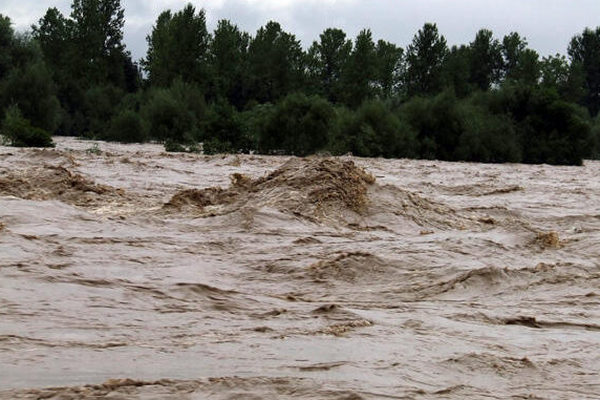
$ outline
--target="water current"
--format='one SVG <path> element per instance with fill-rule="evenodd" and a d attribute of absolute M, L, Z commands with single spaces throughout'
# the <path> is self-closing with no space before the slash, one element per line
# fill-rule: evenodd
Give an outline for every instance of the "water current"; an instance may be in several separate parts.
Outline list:
<path fill-rule="evenodd" d="M 305 159 L 248 155 L 211 156 L 165 153 L 161 145 L 126 145 L 58 138 L 56 150 L 0 148 L 0 398 L 5 399 L 401 399 L 600 399 L 600 162 L 586 161 L 583 167 L 509 164 L 503 165 L 428 161 L 314 157 Z"/>

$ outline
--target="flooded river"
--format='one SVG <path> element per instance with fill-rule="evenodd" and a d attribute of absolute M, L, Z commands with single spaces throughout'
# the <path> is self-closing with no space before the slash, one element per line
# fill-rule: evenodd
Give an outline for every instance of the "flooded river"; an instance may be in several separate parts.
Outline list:
<path fill-rule="evenodd" d="M 5 399 L 417 399 L 600 399 L 600 162 L 587 161 L 583 167 L 509 164 L 505 165 L 352 158 L 298 158 L 243 155 L 215 156 L 164 153 L 160 145 L 126 145 L 58 138 L 56 150 L 0 148 L 0 398 Z"/>

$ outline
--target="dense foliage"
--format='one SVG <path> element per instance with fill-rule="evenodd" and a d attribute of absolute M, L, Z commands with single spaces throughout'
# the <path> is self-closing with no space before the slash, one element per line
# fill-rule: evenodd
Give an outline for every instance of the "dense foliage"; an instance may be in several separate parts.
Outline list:
<path fill-rule="evenodd" d="M 600 28 L 585 30 L 571 39 L 567 56 L 540 57 L 517 32 L 497 39 L 491 30 L 481 29 L 469 44 L 450 47 L 435 24 L 426 23 L 405 49 L 384 40 L 376 40 L 367 28 L 351 39 L 338 28 L 328 28 L 305 50 L 299 40 L 275 21 L 268 22 L 253 35 L 242 31 L 232 21 L 219 20 L 213 33 L 208 31 L 205 12 L 190 4 L 177 11 L 166 10 L 159 15 L 149 35 L 147 56 L 138 63 L 133 61 L 123 42 L 124 11 L 119 0 L 73 0 L 69 17 L 51 7 L 28 34 L 14 32 L 9 18 L 0 14 L 0 124 L 5 141 L 20 146 L 51 146 L 51 135 L 76 135 L 124 142 L 161 141 L 172 151 L 247 152 L 305 155 L 322 151 L 371 157 L 413 157 L 450 160 L 568 164 L 580 164 L 585 157 L 600 157 Z"/>
<path fill-rule="evenodd" d="M 6 139 L 10 145 L 18 147 L 53 147 L 53 143 L 51 135 L 46 131 L 40 128 L 32 126 L 29 120 L 23 117 L 18 107 L 14 106 L 10 106 L 6 111 L 4 118 L 0 127 L 0 132 Z"/>

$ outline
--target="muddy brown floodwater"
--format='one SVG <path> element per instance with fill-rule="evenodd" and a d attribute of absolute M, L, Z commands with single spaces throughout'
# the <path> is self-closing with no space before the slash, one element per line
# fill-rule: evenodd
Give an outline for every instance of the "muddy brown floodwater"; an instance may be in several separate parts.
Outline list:
<path fill-rule="evenodd" d="M 0 148 L 0 399 L 347 399 L 600 399 L 600 163 L 589 161 L 582 167 L 501 165 L 351 158 L 307 158 L 165 154 L 159 145 L 125 145 L 61 138 L 54 150 Z"/>

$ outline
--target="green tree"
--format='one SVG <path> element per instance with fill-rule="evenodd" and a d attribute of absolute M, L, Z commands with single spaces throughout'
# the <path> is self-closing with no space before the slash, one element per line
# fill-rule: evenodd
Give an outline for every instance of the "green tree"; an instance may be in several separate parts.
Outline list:
<path fill-rule="evenodd" d="M 458 140 L 454 155 L 457 160 L 484 162 L 520 162 L 522 158 L 522 151 L 514 120 L 511 115 L 502 112 L 494 113 L 488 108 L 489 99 L 496 96 L 496 90 L 484 93 L 476 93 L 468 99 L 462 100 L 458 105 L 462 131 Z"/>
<path fill-rule="evenodd" d="M 126 56 L 123 40 L 124 12 L 119 0 L 73 0 L 71 16 L 73 27 L 73 44 L 76 51 L 75 56 L 71 61 L 80 77 L 93 84 L 111 83 L 120 87 L 124 86 L 123 65 L 123 60 Z M 58 19 L 58 26 L 63 22 Z"/>
<path fill-rule="evenodd" d="M 267 134 L 265 133 L 274 113 L 275 107 L 272 103 L 268 103 L 256 105 L 252 108 L 239 113 L 238 117 L 241 125 L 243 137 L 248 141 L 248 149 L 258 149 L 258 145 L 260 138 Z"/>
<path fill-rule="evenodd" d="M 66 18 L 55 8 L 49 8 L 37 24 L 32 26 L 33 36 L 38 43 L 52 75 L 56 88 L 56 94 L 62 108 L 61 124 L 58 129 L 58 133 L 70 135 L 79 135 L 84 133 L 86 123 L 82 107 L 84 103 L 84 97 L 86 83 L 80 70 L 81 63 L 77 62 L 78 57 L 74 39 L 74 33 L 75 29 L 73 20 Z"/>
<path fill-rule="evenodd" d="M 596 116 L 593 122 L 590 138 L 590 142 L 588 144 L 587 148 L 589 149 L 588 157 L 596 160 L 600 159 L 600 114 Z"/>
<path fill-rule="evenodd" d="M 503 78 L 505 82 L 517 82 L 524 85 L 534 85 L 538 84 L 542 73 L 541 68 L 541 64 L 538 53 L 531 49 L 527 48 L 527 43 L 526 39 L 521 37 L 518 33 L 513 32 L 504 37 L 502 43 L 502 55 L 503 61 L 502 72 Z"/>
<path fill-rule="evenodd" d="M 567 84 L 569 77 L 569 71 L 570 69 L 569 64 L 565 56 L 558 54 L 553 56 L 544 57 L 541 62 L 541 84 L 548 88 L 555 88 L 558 90 Z"/>
<path fill-rule="evenodd" d="M 170 10 L 166 10 L 159 15 L 150 35 L 146 37 L 148 45 L 146 58 L 141 61 L 142 68 L 147 72 L 149 83 L 154 86 L 167 85 L 174 79 L 174 71 L 172 70 L 176 65 L 176 61 L 170 52 L 174 52 L 173 46 L 177 43 L 172 43 L 173 39 L 169 29 L 173 18 L 172 14 Z"/>
<path fill-rule="evenodd" d="M 505 79 L 511 80 L 515 74 L 522 54 L 527 47 L 527 43 L 526 39 L 521 37 L 517 32 L 512 32 L 503 38 L 501 48 L 503 60 L 503 74 Z"/>
<path fill-rule="evenodd" d="M 245 104 L 246 98 L 246 88 L 247 76 L 246 72 L 248 48 L 250 37 L 247 33 L 240 31 L 238 27 L 227 20 L 220 20 L 213 34 L 213 39 L 210 44 L 209 53 L 210 74 L 212 85 L 212 93 L 214 98 L 219 99 L 225 99 L 238 108 L 242 108 Z"/>
<path fill-rule="evenodd" d="M 0 14 L 0 81 L 7 75 L 9 71 L 12 67 L 12 59 L 11 55 L 13 44 L 14 36 L 14 32 L 11 26 L 11 21 L 9 17 Z"/>
<path fill-rule="evenodd" d="M 534 50 L 530 49 L 526 49 L 521 55 L 518 66 L 515 72 L 515 79 L 522 84 L 532 86 L 539 84 L 541 76 L 541 64 L 539 54 Z"/>
<path fill-rule="evenodd" d="M 308 53 L 308 64 L 309 72 L 314 81 L 314 85 L 318 88 L 314 91 L 334 102 L 339 102 L 341 99 L 341 81 L 343 72 L 348 62 L 352 49 L 352 42 L 346 38 L 346 33 L 339 29 L 333 28 L 329 28 L 320 34 L 320 40 L 313 43 Z"/>
<path fill-rule="evenodd" d="M 173 15 L 170 10 L 162 12 L 159 16 L 151 34 L 147 37 L 148 49 L 146 58 L 142 64 L 147 73 L 152 85 L 163 86 L 169 86 L 175 79 L 180 78 L 185 82 L 191 82 L 206 88 L 208 73 L 208 53 L 210 37 L 206 27 L 206 20 L 205 11 L 201 10 L 197 13 L 193 4 L 189 4 Z"/>
<path fill-rule="evenodd" d="M 499 81 L 502 69 L 502 58 L 501 47 L 499 41 L 493 38 L 493 34 L 490 30 L 482 29 L 477 33 L 474 41 L 470 43 L 470 81 L 474 86 L 483 91 L 488 90 L 491 86 Z"/>
<path fill-rule="evenodd" d="M 249 85 L 249 97 L 261 103 L 276 101 L 290 93 L 302 88 L 304 75 L 304 54 L 300 44 L 294 35 L 283 31 L 279 23 L 271 21 L 258 30 L 255 37 L 251 41 L 249 46 L 248 61 Z"/>
<path fill-rule="evenodd" d="M 586 95 L 583 103 L 594 117 L 600 110 L 600 26 L 594 30 L 587 28 L 579 35 L 573 37 L 568 48 L 568 54 L 571 60 L 572 64 L 579 64 L 585 73 L 585 83 Z"/>
<path fill-rule="evenodd" d="M 374 82 L 377 72 L 377 56 L 375 44 L 372 38 L 372 34 L 370 30 L 362 30 L 357 36 L 355 41 L 354 48 L 343 71 L 343 100 L 345 104 L 351 107 L 357 107 L 365 100 L 371 97 L 373 93 Z"/>
<path fill-rule="evenodd" d="M 586 93 L 586 77 L 582 64 L 575 62 L 570 64 L 564 55 L 557 54 L 553 56 L 544 57 L 540 63 L 541 86 L 547 89 L 553 90 L 558 93 L 563 100 L 576 103 L 583 103 Z"/>
<path fill-rule="evenodd" d="M 60 117 L 60 108 L 55 95 L 55 89 L 50 72 L 45 63 L 37 42 L 28 34 L 15 34 L 10 27 L 10 19 L 0 17 L 0 46 L 2 50 L 0 54 L 0 59 L 5 60 L 4 65 L 0 66 L 3 75 L 0 81 L 0 112 L 12 105 L 19 107 L 19 114 L 35 127 L 44 129 L 53 133 L 57 127 Z"/>
<path fill-rule="evenodd" d="M 57 8 L 49 8 L 43 17 L 39 20 L 37 25 L 32 25 L 33 36 L 38 42 L 43 53 L 47 64 L 52 67 L 55 72 L 60 74 L 63 70 L 68 69 L 69 74 L 75 72 L 73 68 L 68 68 L 71 64 L 71 60 L 75 55 L 75 50 L 73 47 L 73 38 L 74 30 L 73 21 L 66 18 L 63 15 Z"/>
<path fill-rule="evenodd" d="M 569 66 L 569 73 L 567 83 L 560 94 L 564 100 L 570 102 L 578 104 L 586 104 L 586 100 L 589 90 L 587 84 L 587 76 L 583 64 L 576 62 L 572 62 Z M 593 111 L 588 107 L 588 111 L 593 115 Z"/>
<path fill-rule="evenodd" d="M 443 82 L 443 63 L 448 53 L 448 49 L 445 37 L 439 35 L 436 24 L 426 23 L 423 27 L 414 37 L 412 42 L 407 49 L 407 55 L 406 57 L 407 67 L 404 80 L 406 89 L 408 96 L 434 94 L 441 90 Z"/>
<path fill-rule="evenodd" d="M 90 89 L 99 87 L 116 88 L 122 93 L 136 91 L 140 88 L 141 77 L 137 66 L 132 60 L 123 43 L 124 12 L 119 0 L 74 0 L 71 6 L 72 10 L 70 18 L 66 18 L 55 8 L 49 8 L 41 19 L 32 28 L 34 37 L 38 43 L 51 72 L 57 88 L 57 96 L 64 110 L 61 120 L 60 132 L 67 134 L 86 134 L 90 127 L 94 127 L 94 131 L 103 130 L 108 126 L 108 120 L 93 120 L 94 111 L 86 100 L 86 94 Z M 119 103 L 119 99 L 111 99 L 113 108 Z M 98 123 L 104 125 L 99 128 Z"/>
<path fill-rule="evenodd" d="M 452 89 L 458 98 L 463 98 L 471 93 L 473 89 L 473 85 L 469 82 L 470 74 L 470 61 L 471 57 L 470 52 L 470 48 L 464 45 L 459 46 L 453 46 L 450 50 L 444 61 L 442 77 L 443 81 L 443 87 L 447 89 Z"/>
<path fill-rule="evenodd" d="M 390 98 L 398 92 L 401 79 L 401 75 L 403 72 L 403 60 L 404 50 L 392 43 L 383 40 L 379 40 L 375 48 L 376 60 L 376 64 L 375 83 L 378 89 L 380 96 L 384 98 Z"/>

